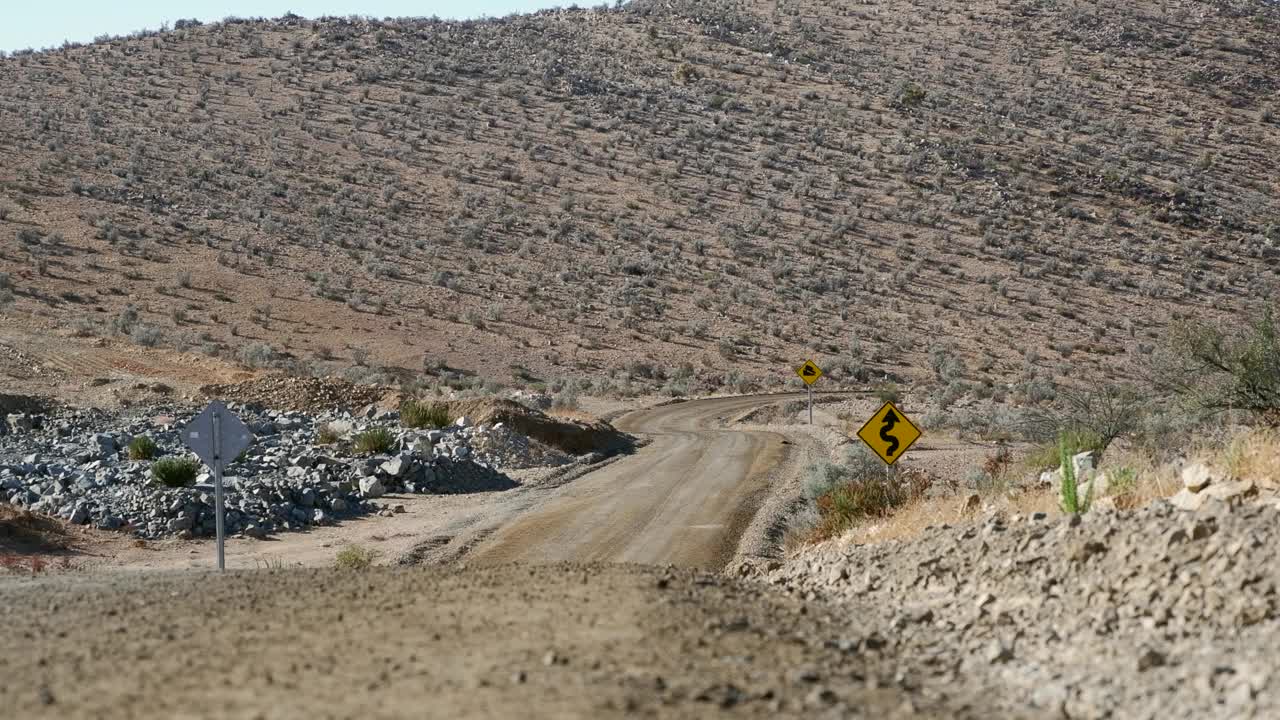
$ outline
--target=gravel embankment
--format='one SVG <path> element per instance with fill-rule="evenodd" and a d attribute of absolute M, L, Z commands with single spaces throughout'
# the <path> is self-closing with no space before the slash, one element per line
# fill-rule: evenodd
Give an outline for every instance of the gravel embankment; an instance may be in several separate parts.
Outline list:
<path fill-rule="evenodd" d="M 1020 517 L 1006 522 L 996 517 L 974 526 L 933 528 L 918 540 L 869 546 L 818 547 L 799 554 L 768 578 L 771 583 L 809 601 L 833 601 L 845 607 L 859 634 L 880 634 L 899 657 L 914 658 L 925 671 L 921 681 L 978 686 L 989 690 L 1001 713 L 1030 712 L 1039 717 L 1130 718 L 1280 717 L 1280 678 L 1274 666 L 1280 642 L 1280 513 L 1273 505 L 1212 503 L 1197 513 L 1184 512 L 1162 502 L 1134 513 L 1098 512 L 1075 518 Z"/>

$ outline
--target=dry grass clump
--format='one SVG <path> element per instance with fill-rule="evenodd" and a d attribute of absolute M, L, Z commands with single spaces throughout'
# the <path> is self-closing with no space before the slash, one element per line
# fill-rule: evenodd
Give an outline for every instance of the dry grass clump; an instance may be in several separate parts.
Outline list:
<path fill-rule="evenodd" d="M 335 568 L 341 570 L 363 570 L 371 568 L 381 554 L 378 550 L 356 545 L 351 545 L 339 551 L 335 557 Z"/>

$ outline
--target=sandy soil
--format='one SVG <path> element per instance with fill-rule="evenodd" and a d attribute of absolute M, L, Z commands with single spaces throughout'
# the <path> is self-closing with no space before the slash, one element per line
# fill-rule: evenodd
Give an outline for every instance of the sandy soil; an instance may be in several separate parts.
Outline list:
<path fill-rule="evenodd" d="M 725 709 L 745 717 L 985 717 L 981 698 L 960 696 L 943 687 L 918 687 L 903 678 L 899 660 L 874 650 L 845 652 L 837 642 L 851 634 L 847 619 L 769 590 L 691 571 L 620 565 L 504 566 L 500 567 L 376 569 L 358 572 L 291 570 L 218 574 L 163 572 L 0 581 L 0 605 L 8 609 L 0 631 L 0 698 L 11 718 L 130 718 L 653 717 L 701 718 Z"/>

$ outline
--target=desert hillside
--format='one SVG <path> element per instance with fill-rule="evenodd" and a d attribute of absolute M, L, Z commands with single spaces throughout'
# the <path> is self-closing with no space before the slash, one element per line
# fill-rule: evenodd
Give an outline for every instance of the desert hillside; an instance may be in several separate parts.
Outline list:
<path fill-rule="evenodd" d="M 77 388 L 117 372 L 219 379 L 238 367 L 394 379 L 422 373 L 522 385 L 571 379 L 600 394 L 665 387 L 671 392 L 780 387 L 805 355 L 818 358 L 834 381 L 918 380 L 1018 396 L 1044 381 L 1134 372 L 1171 319 L 1232 316 L 1275 296 L 1280 219 L 1280 7 L 1257 0 L 1148 2 L 730 2 L 636 0 L 616 9 L 558 11 L 472 23 L 413 20 L 231 20 L 0 59 L 0 340 L 4 390 Z"/>

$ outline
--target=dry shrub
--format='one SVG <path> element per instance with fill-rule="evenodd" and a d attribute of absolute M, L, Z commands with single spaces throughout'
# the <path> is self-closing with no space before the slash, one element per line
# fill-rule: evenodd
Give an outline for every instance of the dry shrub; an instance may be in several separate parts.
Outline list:
<path fill-rule="evenodd" d="M 933 483 L 933 477 L 923 470 L 909 468 L 890 473 L 864 473 L 841 481 L 817 497 L 816 502 L 819 520 L 813 531 L 812 540 L 821 541 L 839 536 L 863 520 L 886 517 L 897 509 L 922 499 Z"/>

